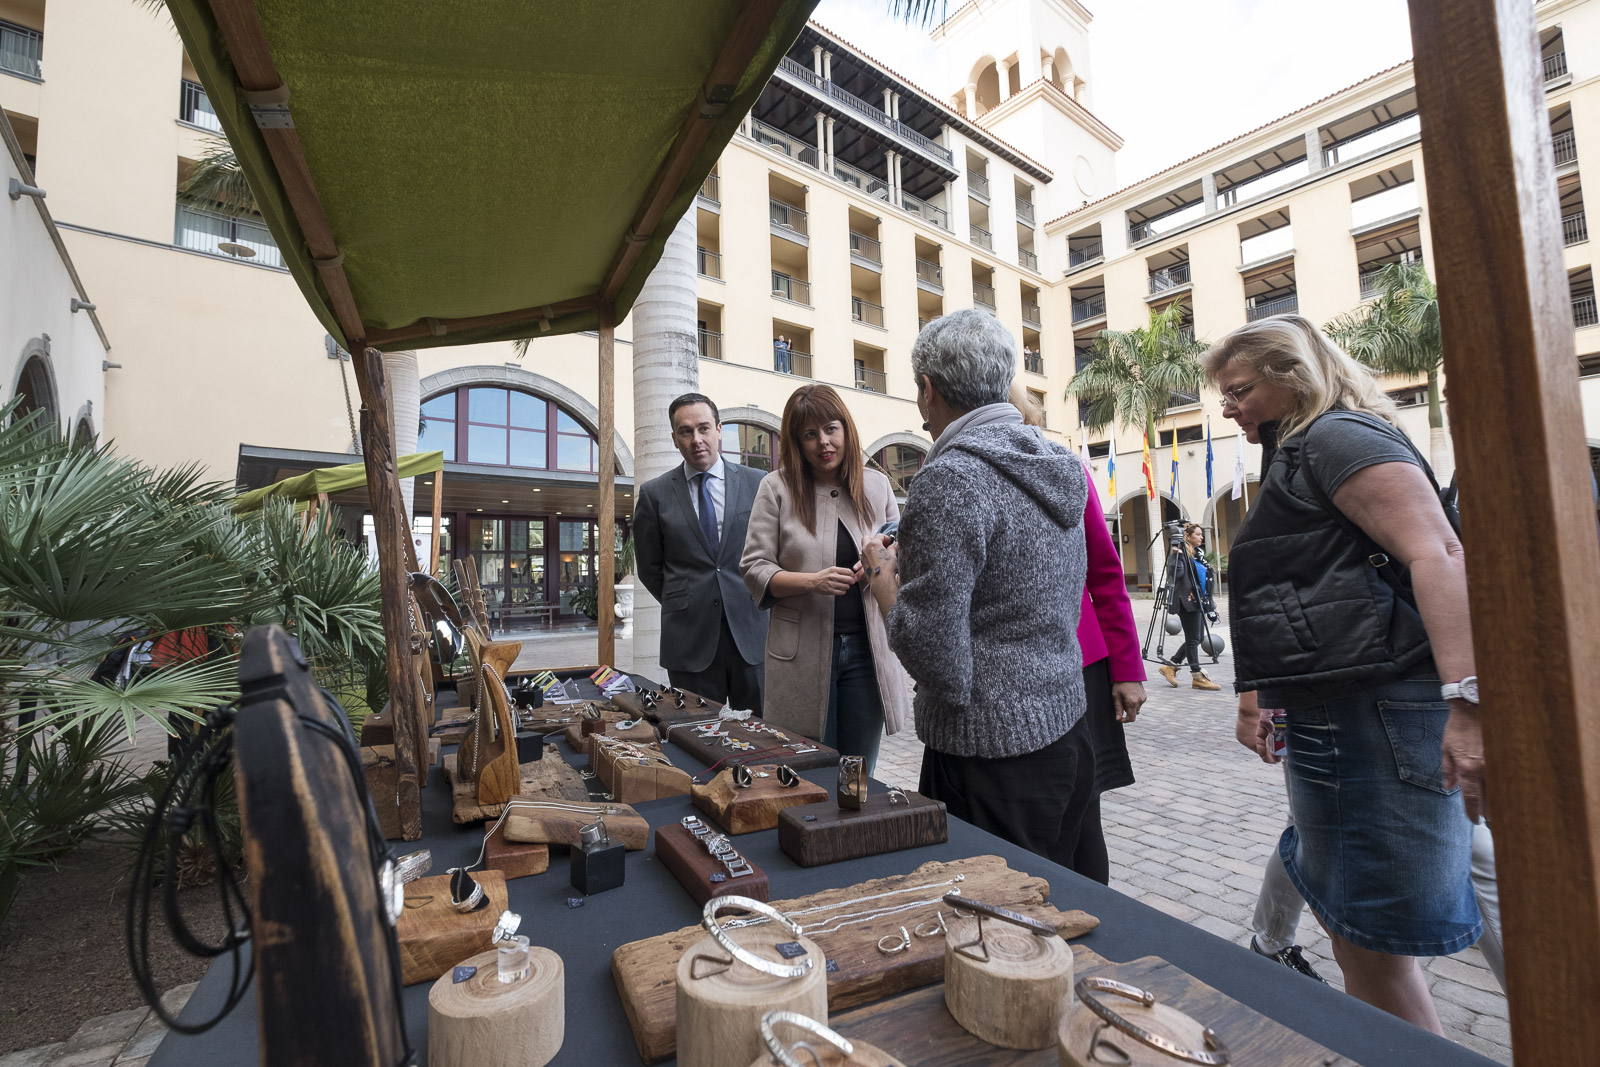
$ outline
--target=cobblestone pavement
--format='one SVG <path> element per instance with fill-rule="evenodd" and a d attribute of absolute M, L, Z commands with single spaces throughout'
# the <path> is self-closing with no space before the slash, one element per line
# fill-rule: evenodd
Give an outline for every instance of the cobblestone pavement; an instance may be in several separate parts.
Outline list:
<path fill-rule="evenodd" d="M 137 1008 L 89 1019 L 66 1041 L 0 1055 L 0 1067 L 144 1067 L 166 1034 L 166 1027 L 149 1008 Z M 174 1016 L 183 1008 L 197 983 L 190 983 L 167 992 L 161 998 L 164 1009 Z"/>
<path fill-rule="evenodd" d="M 1244 750 L 1235 740 L 1232 657 L 1226 651 L 1216 665 L 1203 662 L 1208 675 L 1224 688 L 1222 692 L 1193 691 L 1185 671 L 1179 674 L 1180 688 L 1172 689 L 1150 664 L 1149 701 L 1127 737 L 1137 784 L 1102 796 L 1102 812 L 1111 861 L 1112 887 L 1172 916 L 1247 948 L 1264 866 L 1283 829 L 1286 810 L 1282 773 Z M 1448 1038 L 1503 1063 L 1512 1062 L 1506 1000 L 1479 950 L 1474 949 L 1425 961 L 1435 1001 Z M 918 783 L 922 748 L 909 730 L 885 740 L 876 773 L 880 780 L 910 788 Z M 1308 911 L 1300 923 L 1298 942 L 1319 972 L 1334 986 L 1344 986 L 1326 934 Z M 1133 601 L 1142 640 L 1154 601 Z M 1222 626 L 1226 634 L 1226 602 L 1221 600 Z M 1166 652 L 1174 652 L 1174 639 L 1167 638 Z"/>

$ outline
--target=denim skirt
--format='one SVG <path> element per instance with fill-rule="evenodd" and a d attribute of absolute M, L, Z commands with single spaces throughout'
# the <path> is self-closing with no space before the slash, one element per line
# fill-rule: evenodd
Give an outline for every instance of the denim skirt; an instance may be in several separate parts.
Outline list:
<path fill-rule="evenodd" d="M 1397 955 L 1434 956 L 1459 952 L 1477 941 L 1483 929 L 1470 880 L 1472 828 L 1457 789 L 1444 789 L 1440 747 L 1449 710 L 1439 694 L 1440 681 L 1423 679 L 1392 682 L 1325 700 L 1288 707 L 1288 778 L 1293 823 L 1282 835 L 1278 850 L 1292 881 L 1313 911 L 1329 928 L 1360 948 Z"/>

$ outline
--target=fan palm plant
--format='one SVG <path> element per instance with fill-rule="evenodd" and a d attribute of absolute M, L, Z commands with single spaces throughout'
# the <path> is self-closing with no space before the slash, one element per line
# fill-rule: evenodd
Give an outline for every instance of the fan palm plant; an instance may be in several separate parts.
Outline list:
<path fill-rule="evenodd" d="M 179 197 L 186 203 L 208 208 L 220 208 L 231 214 L 259 214 L 259 204 L 231 145 L 222 138 L 210 138 L 205 152 L 179 186 Z"/>
<path fill-rule="evenodd" d="M 1443 352 L 1437 289 L 1421 262 L 1395 262 L 1381 268 L 1376 277 L 1377 296 L 1359 308 L 1325 323 L 1324 333 L 1356 359 L 1380 374 L 1427 378 L 1431 463 L 1438 477 L 1448 479 L 1452 465 L 1442 409 L 1438 378 Z"/>
<path fill-rule="evenodd" d="M 1151 442 L 1157 440 L 1156 422 L 1172 404 L 1173 394 L 1198 394 L 1204 376 L 1197 357 L 1210 346 L 1182 327 L 1183 307 L 1175 302 L 1162 309 L 1152 311 L 1148 325 L 1130 330 L 1101 330 L 1095 337 L 1092 361 L 1075 375 L 1065 395 L 1086 402 L 1084 418 L 1088 429 L 1099 430 L 1115 422 L 1126 428 L 1139 428 Z M 1150 529 L 1157 530 L 1160 524 L 1159 504 L 1150 502 Z M 1159 570 L 1159 549 L 1153 549 L 1151 561 L 1151 574 Z"/>

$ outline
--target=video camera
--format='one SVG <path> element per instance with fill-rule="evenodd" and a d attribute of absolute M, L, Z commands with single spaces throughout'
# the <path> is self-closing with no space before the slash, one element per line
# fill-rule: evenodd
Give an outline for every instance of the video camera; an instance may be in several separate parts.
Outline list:
<path fill-rule="evenodd" d="M 1184 542 L 1184 533 L 1182 521 L 1168 521 L 1163 524 L 1168 536 L 1169 547 L 1173 549 L 1181 548 Z"/>

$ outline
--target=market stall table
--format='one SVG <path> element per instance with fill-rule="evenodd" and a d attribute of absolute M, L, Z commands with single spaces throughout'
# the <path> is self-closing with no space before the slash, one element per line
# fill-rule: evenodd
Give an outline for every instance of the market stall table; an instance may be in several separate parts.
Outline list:
<path fill-rule="evenodd" d="M 1101 919 L 1100 927 L 1073 942 L 1116 962 L 1157 955 L 1240 1002 L 1367 1067 L 1431 1065 L 1490 1065 L 1493 1061 L 1401 1021 L 1326 986 L 1295 976 L 1280 966 L 951 817 L 948 843 L 804 869 L 780 852 L 776 830 L 740 836 L 739 849 L 770 876 L 773 898 L 789 898 L 882 876 L 904 874 L 929 861 L 998 854 L 1013 868 L 1049 880 L 1055 907 L 1084 910 Z M 565 1043 L 552 1064 L 588 1067 L 624 1067 L 641 1062 L 610 968 L 617 946 L 699 922 L 700 909 L 650 850 L 628 854 L 624 887 L 586 898 L 581 907 L 569 908 L 568 860 L 557 851 L 546 874 L 509 881 L 510 908 L 523 916 L 521 932 L 560 955 L 566 968 Z M 228 1017 L 204 1035 L 169 1034 L 150 1061 L 150 1067 L 252 1067 L 258 1062 L 254 991 Z M 449 786 L 436 767 L 423 794 L 423 838 L 412 847 L 432 849 L 434 873 L 475 860 L 481 847 L 483 827 L 451 824 Z M 183 1011 L 184 1024 L 210 1016 L 225 994 L 230 963 L 224 958 L 209 970 Z M 405 989 L 406 1026 L 419 1063 L 427 1063 L 428 982 Z M 636 805 L 653 826 L 675 823 L 696 811 L 687 795 Z M 831 789 L 837 772 L 823 767 L 802 776 Z M 665 749 L 681 767 L 699 769 L 695 761 L 674 743 Z M 562 743 L 563 756 L 580 767 L 587 761 Z"/>

